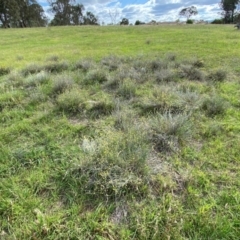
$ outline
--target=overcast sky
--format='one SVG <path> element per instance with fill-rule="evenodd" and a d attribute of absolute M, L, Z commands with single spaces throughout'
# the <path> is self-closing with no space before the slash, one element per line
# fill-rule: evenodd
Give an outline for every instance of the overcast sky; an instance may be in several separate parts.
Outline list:
<path fill-rule="evenodd" d="M 144 22 L 148 22 L 152 20 L 161 21 L 175 21 L 179 18 L 178 14 L 181 9 L 185 7 L 193 6 L 197 7 L 198 11 L 198 15 L 192 17 L 192 19 L 201 20 L 212 20 L 216 18 L 220 18 L 219 12 L 220 12 L 219 4 L 220 0 L 184 0 L 128 0 L 83 0 L 79 1 L 77 0 L 78 3 L 82 3 L 84 6 L 86 11 L 90 11 L 94 13 L 98 18 L 100 23 L 104 22 L 106 24 L 110 23 L 114 20 L 109 15 L 117 16 L 115 20 L 118 22 L 123 18 L 128 18 L 130 22 L 134 24 L 137 19 Z M 47 0 L 37 0 L 43 6 L 45 10 L 48 8 Z M 184 17 L 179 20 L 185 21 Z"/>

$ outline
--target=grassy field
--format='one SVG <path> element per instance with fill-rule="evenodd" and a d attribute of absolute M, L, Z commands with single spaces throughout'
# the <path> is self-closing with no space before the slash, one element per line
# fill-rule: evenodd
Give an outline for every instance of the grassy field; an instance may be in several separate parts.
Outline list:
<path fill-rule="evenodd" d="M 217 239 L 232 240 L 239 239 L 240 227 L 240 76 L 240 33 L 231 26 L 196 25 L 188 26 L 162 26 L 97 27 L 63 27 L 23 29 L 0 29 L 0 227 L 0 239 L 117 239 L 155 240 Z"/>

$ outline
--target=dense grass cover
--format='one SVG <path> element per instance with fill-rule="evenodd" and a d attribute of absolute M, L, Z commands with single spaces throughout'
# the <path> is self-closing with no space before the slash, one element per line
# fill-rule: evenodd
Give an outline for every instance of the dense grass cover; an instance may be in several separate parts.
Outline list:
<path fill-rule="evenodd" d="M 240 228 L 240 133 L 239 68 L 240 52 L 230 45 L 238 42 L 239 32 L 224 26 L 146 26 L 140 27 L 75 27 L 1 31 L 1 41 L 7 42 L 0 58 L 0 239 L 177 239 L 238 239 Z"/>

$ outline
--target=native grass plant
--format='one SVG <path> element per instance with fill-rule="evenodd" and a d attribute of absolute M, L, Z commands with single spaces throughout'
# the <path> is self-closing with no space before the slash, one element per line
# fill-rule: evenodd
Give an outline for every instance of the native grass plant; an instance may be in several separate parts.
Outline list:
<path fill-rule="evenodd" d="M 214 96 L 209 96 L 205 97 L 202 102 L 201 109 L 205 112 L 208 117 L 214 117 L 218 115 L 222 115 L 225 113 L 229 106 L 228 102 L 221 97 L 217 95 L 212 95 Z"/>
<path fill-rule="evenodd" d="M 132 128 L 126 133 L 107 130 L 96 140 L 83 139 L 82 147 L 83 151 L 87 154 L 88 158 L 81 163 L 74 166 L 65 176 L 66 181 L 70 178 L 74 178 L 78 183 L 81 191 L 93 199 L 100 198 L 106 200 L 104 201 L 114 200 L 129 196 L 143 196 L 147 194 L 147 183 L 145 178 L 146 170 L 146 160 L 148 153 L 148 144 L 144 135 L 137 129 Z"/>
<path fill-rule="evenodd" d="M 59 56 L 55 55 L 50 55 L 52 56 L 47 57 L 46 61 L 54 62 L 58 62 L 59 60 Z"/>
<path fill-rule="evenodd" d="M 215 82 L 222 82 L 226 79 L 227 75 L 227 72 L 225 70 L 221 69 L 216 69 L 218 70 L 213 71 L 208 74 L 207 79 L 208 80 Z"/>
<path fill-rule="evenodd" d="M 27 78 L 25 78 L 24 85 L 27 87 L 35 87 L 39 85 L 47 83 L 49 81 L 50 77 L 49 73 L 46 72 L 46 71 L 43 71 L 39 72 L 39 73 L 27 76 Z"/>
<path fill-rule="evenodd" d="M 87 85 L 96 84 L 98 83 L 99 84 L 106 82 L 108 79 L 108 74 L 104 69 L 96 68 L 98 69 L 93 69 L 89 70 L 83 80 L 83 83 Z"/>
<path fill-rule="evenodd" d="M 52 83 L 51 94 L 53 95 L 57 95 L 63 93 L 63 92 L 72 88 L 74 84 L 74 82 L 71 76 L 63 74 L 55 77 Z"/>
<path fill-rule="evenodd" d="M 32 63 L 28 65 L 21 71 L 24 77 L 25 76 L 26 76 L 30 74 L 35 74 L 41 72 L 43 70 L 43 66 L 37 63 Z"/>
<path fill-rule="evenodd" d="M 154 77 L 157 83 L 161 83 L 166 82 L 174 81 L 174 79 L 175 75 L 173 71 L 169 69 L 163 69 L 159 71 L 157 71 L 154 73 Z"/>
<path fill-rule="evenodd" d="M 190 111 L 197 110 L 201 105 L 202 99 L 200 95 L 196 92 L 189 89 L 185 89 L 185 91 L 181 91 L 177 92 L 178 100 L 179 105 L 183 107 L 186 111 Z"/>
<path fill-rule="evenodd" d="M 1 67 L 0 65 L 0 77 L 4 75 L 6 75 L 10 73 L 10 68 L 5 67 Z"/>
<path fill-rule="evenodd" d="M 183 111 L 183 107 L 180 102 L 176 91 L 172 85 L 159 85 L 154 87 L 154 90 L 152 90 L 152 94 L 146 99 L 145 98 L 143 102 L 136 103 L 135 106 L 140 109 L 140 114 L 143 115 L 155 114 L 157 112 L 162 113 L 169 112 L 174 114 L 179 113 Z"/>
<path fill-rule="evenodd" d="M 181 66 L 179 70 L 179 77 L 182 78 L 186 78 L 190 80 L 201 81 L 203 81 L 205 78 L 204 73 L 200 70 L 191 65 L 181 65 Z"/>
<path fill-rule="evenodd" d="M 120 58 L 116 56 L 112 55 L 105 57 L 101 60 L 101 63 L 102 65 L 107 67 L 109 71 L 114 71 L 116 70 L 121 66 L 123 59 Z"/>
<path fill-rule="evenodd" d="M 10 91 L 3 93 L 0 94 L 0 111 L 1 111 L 6 108 L 6 109 L 10 109 L 16 107 L 20 104 L 21 104 L 24 98 L 24 96 L 21 91 L 16 90 L 12 90 L 14 91 Z"/>
<path fill-rule="evenodd" d="M 116 94 L 117 94 L 117 96 L 121 97 L 128 100 L 136 96 L 136 89 L 137 85 L 136 84 L 133 80 L 129 79 L 125 79 L 119 86 L 119 87 Z"/>
<path fill-rule="evenodd" d="M 77 69 L 84 71 L 82 72 L 86 72 L 95 67 L 96 67 L 94 61 L 90 59 L 84 59 L 77 61 L 74 65 L 74 70 L 78 70 Z"/>
<path fill-rule="evenodd" d="M 114 102 L 109 100 L 110 99 L 102 99 L 98 101 L 87 101 L 87 112 L 89 117 L 94 119 L 99 118 L 104 116 L 109 115 L 114 111 L 115 107 Z"/>
<path fill-rule="evenodd" d="M 85 98 L 86 100 L 86 94 L 85 92 L 78 89 L 69 89 L 71 90 L 67 90 L 58 96 L 56 102 L 57 100 L 57 107 L 59 110 L 69 114 L 72 114 L 83 113 L 86 107 Z"/>
<path fill-rule="evenodd" d="M 185 114 L 175 114 L 175 115 L 168 112 L 163 113 L 165 114 L 156 113 L 156 115 L 149 120 L 150 122 L 150 126 L 152 133 L 152 141 L 154 145 L 155 150 L 159 152 L 165 153 L 166 152 L 177 152 L 180 148 L 182 144 L 186 142 L 190 138 L 191 134 L 189 117 Z"/>
<path fill-rule="evenodd" d="M 69 63 L 67 61 L 63 61 L 61 62 L 50 62 L 44 65 L 43 68 L 46 71 L 52 73 L 58 73 L 68 70 L 69 66 Z"/>

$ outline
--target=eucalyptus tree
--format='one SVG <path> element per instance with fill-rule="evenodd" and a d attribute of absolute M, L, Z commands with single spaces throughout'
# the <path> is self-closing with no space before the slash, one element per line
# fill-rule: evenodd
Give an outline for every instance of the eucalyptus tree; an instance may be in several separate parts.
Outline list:
<path fill-rule="evenodd" d="M 2 22 L 3 27 L 23 27 L 40 26 L 44 26 L 46 23 L 47 19 L 43 9 L 41 5 L 40 6 L 36 0 L 0 0 L 0 22 Z"/>
<path fill-rule="evenodd" d="M 235 12 L 237 8 L 237 6 L 240 1 L 238 0 L 221 0 L 220 4 L 221 10 L 222 8 L 222 12 L 221 14 L 223 17 L 225 23 L 233 23 L 234 19 Z"/>
<path fill-rule="evenodd" d="M 192 7 L 187 7 L 182 9 L 179 13 L 179 16 L 182 16 L 187 18 L 187 20 L 189 20 L 191 16 L 199 14 L 198 13 L 197 8 L 194 6 L 190 6 Z"/>

